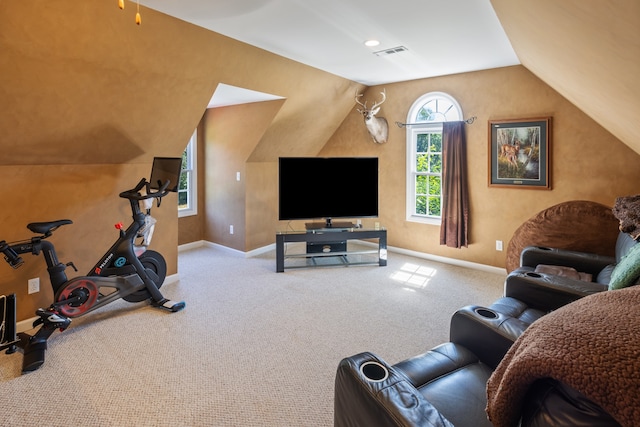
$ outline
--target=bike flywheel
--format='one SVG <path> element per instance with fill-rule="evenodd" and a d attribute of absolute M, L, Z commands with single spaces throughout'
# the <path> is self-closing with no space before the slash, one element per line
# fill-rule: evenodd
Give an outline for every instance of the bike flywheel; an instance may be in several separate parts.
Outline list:
<path fill-rule="evenodd" d="M 98 286 L 91 280 L 85 277 L 80 277 L 69 280 L 60 290 L 55 302 L 71 300 L 69 303 L 59 306 L 58 310 L 60 314 L 71 318 L 80 316 L 89 310 L 94 305 L 98 298 L 99 294 Z"/>

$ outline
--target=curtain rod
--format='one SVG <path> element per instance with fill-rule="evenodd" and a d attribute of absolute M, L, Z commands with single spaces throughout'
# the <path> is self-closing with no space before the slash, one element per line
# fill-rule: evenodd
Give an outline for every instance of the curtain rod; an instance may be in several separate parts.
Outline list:
<path fill-rule="evenodd" d="M 409 126 L 419 125 L 423 125 L 428 122 L 414 123 L 403 123 L 396 121 L 396 125 L 401 128 Z M 470 125 L 473 124 L 477 117 L 475 116 L 474 116 L 464 121 L 465 123 Z"/>

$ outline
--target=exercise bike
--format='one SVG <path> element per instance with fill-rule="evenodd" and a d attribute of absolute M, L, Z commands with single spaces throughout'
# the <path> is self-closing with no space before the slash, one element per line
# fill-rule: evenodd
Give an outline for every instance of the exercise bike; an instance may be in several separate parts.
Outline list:
<path fill-rule="evenodd" d="M 37 317 L 32 327 L 42 326 L 33 336 L 21 332 L 19 345 L 23 350 L 23 373 L 36 370 L 43 364 L 48 339 L 55 330 L 63 331 L 69 327 L 72 318 L 82 316 L 121 298 L 128 302 L 135 303 L 150 299 L 153 306 L 172 312 L 181 311 L 185 306 L 185 302 L 175 302 L 165 298 L 159 290 L 166 276 L 166 262 L 160 253 L 146 248 L 151 241 L 156 220 L 150 214 L 154 200 L 159 208 L 162 198 L 172 191 L 176 191 L 180 168 L 180 158 L 155 158 L 150 183 L 144 178 L 132 189 L 122 192 L 119 196 L 129 200 L 132 212 L 133 223 L 124 231 L 122 224 L 116 224 L 120 237 L 86 275 L 68 279 L 65 270 L 70 267 L 78 271 L 73 262 L 64 264 L 59 261 L 53 243 L 47 240 L 59 228 L 73 223 L 68 219 L 46 222 L 28 223 L 27 228 L 38 235 L 25 241 L 9 243 L 0 240 L 0 251 L 4 254 L 5 260 L 13 269 L 19 268 L 24 262 L 20 254 L 44 255 L 54 295 L 54 301 L 47 309 L 39 308 L 36 312 Z M 166 177 L 167 161 L 177 165 L 177 171 L 170 174 L 172 179 L 164 181 L 154 180 L 154 175 Z M 143 239 L 140 245 L 134 244 L 137 238 Z M 140 208 L 141 203 L 146 211 Z"/>

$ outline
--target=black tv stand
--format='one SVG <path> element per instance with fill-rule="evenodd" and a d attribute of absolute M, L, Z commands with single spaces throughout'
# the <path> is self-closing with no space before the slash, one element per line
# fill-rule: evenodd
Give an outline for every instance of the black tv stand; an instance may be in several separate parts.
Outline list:
<path fill-rule="evenodd" d="M 303 231 L 285 231 L 276 233 L 276 272 L 284 272 L 285 268 L 285 259 L 298 259 L 307 261 L 301 265 L 299 263 L 289 264 L 286 268 L 294 268 L 330 266 L 368 265 L 375 264 L 382 266 L 387 266 L 387 255 L 386 232 L 384 228 L 369 229 L 359 228 L 339 228 L 334 226 L 330 228 L 322 227 L 315 229 L 307 229 Z M 346 251 L 346 240 L 366 240 L 369 239 L 378 239 L 378 249 Z M 308 250 L 304 253 L 285 253 L 285 243 L 305 242 Z M 316 260 L 334 258 L 339 263 L 317 263 Z M 343 250 L 338 250 L 341 246 L 336 245 L 344 245 Z M 309 247 L 315 248 L 310 252 Z M 320 227 L 325 225 L 319 222 Z"/>

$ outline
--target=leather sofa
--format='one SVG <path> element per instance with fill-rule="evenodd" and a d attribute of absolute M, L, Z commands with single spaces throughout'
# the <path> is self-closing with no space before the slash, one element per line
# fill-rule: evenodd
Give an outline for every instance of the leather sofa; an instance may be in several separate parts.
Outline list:
<path fill-rule="evenodd" d="M 450 326 L 450 341 L 421 354 L 392 365 L 372 352 L 365 352 L 343 359 L 339 364 L 335 378 L 334 427 L 417 426 L 442 426 L 475 427 L 492 426 L 485 411 L 487 403 L 487 381 L 514 342 L 535 320 L 560 307 L 571 298 L 555 298 L 553 285 L 538 288 L 533 284 L 505 283 L 505 295 L 489 307 L 467 306 L 452 315 Z M 618 425 L 606 412 L 577 391 L 557 380 L 538 381 L 529 391 L 522 412 L 521 426 L 576 426 L 581 425 L 614 426 Z"/>

